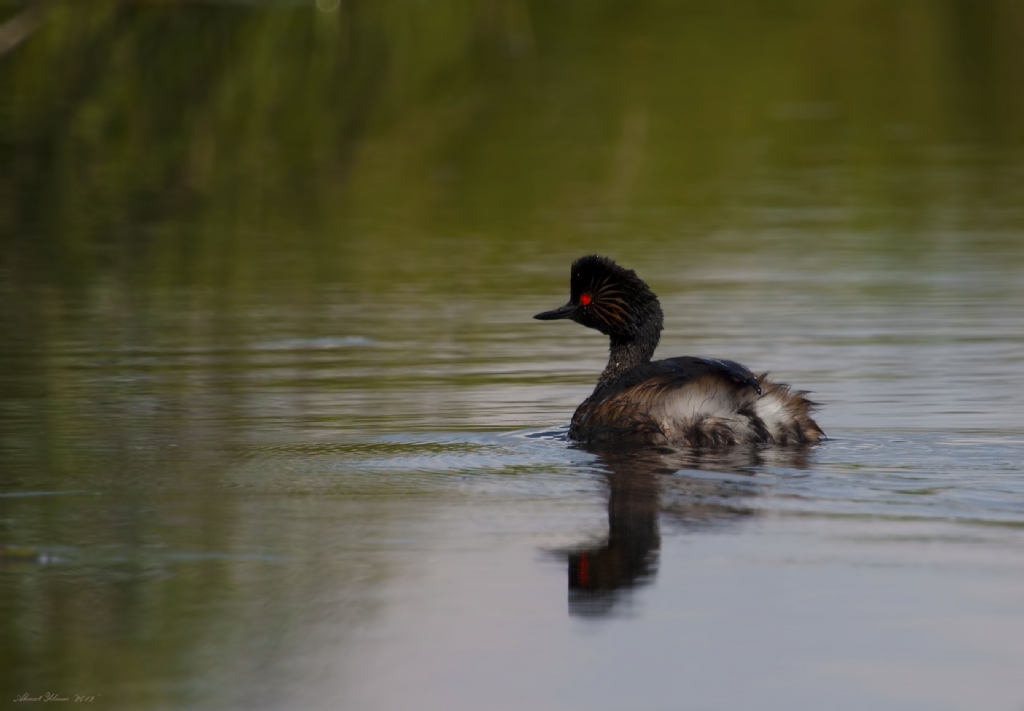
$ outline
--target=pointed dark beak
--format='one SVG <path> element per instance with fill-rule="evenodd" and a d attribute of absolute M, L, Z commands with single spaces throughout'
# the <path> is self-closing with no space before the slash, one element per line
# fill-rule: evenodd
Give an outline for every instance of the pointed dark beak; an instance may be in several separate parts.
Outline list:
<path fill-rule="evenodd" d="M 556 309 L 536 314 L 533 318 L 540 320 L 555 320 L 568 318 L 575 310 L 576 306 L 571 302 L 570 302 Z"/>

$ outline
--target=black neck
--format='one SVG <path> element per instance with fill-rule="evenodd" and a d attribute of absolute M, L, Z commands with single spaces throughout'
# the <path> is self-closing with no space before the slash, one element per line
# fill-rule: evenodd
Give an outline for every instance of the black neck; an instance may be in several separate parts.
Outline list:
<path fill-rule="evenodd" d="M 613 335 L 610 339 L 610 350 L 608 363 L 598 380 L 595 390 L 599 389 L 634 367 L 650 362 L 660 338 L 661 323 L 659 318 L 656 323 L 649 323 L 644 325 L 635 337 L 617 338 Z"/>

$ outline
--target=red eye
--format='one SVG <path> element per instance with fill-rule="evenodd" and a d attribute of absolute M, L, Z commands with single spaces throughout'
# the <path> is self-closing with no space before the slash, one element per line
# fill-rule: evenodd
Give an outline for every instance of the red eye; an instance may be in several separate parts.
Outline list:
<path fill-rule="evenodd" d="M 589 294 L 585 293 L 581 295 L 580 300 L 581 305 L 585 306 L 591 303 L 591 298 Z"/>

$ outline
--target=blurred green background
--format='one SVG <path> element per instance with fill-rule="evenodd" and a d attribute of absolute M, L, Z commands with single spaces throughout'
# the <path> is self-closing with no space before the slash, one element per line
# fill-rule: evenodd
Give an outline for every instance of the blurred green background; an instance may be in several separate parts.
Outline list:
<path fill-rule="evenodd" d="M 713 233 L 775 229 L 780 249 L 826 248 L 866 236 L 880 252 L 914 253 L 931 249 L 936 235 L 969 225 L 979 248 L 1021 225 L 1021 151 L 1024 135 L 1024 6 L 1011 0 L 688 2 L 465 0 L 398 0 L 295 2 L 56 1 L 41 5 L 36 32 L 0 58 L 0 227 L 5 302 L 25 283 L 75 290 L 107 278 L 134 287 L 188 283 L 257 291 L 285 282 L 290 292 L 306 281 L 347 281 L 378 290 L 404 280 L 471 286 L 475 265 L 514 262 L 541 247 L 563 254 L 611 248 L 622 258 L 672 239 L 701 247 Z M 0 17 L 13 18 L 29 6 L 4 0 Z"/>

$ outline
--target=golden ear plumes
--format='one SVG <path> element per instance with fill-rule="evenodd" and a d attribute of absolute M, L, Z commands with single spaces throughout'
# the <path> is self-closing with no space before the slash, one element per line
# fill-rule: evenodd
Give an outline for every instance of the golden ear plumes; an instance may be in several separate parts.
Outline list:
<path fill-rule="evenodd" d="M 627 326 L 628 312 L 625 300 L 625 292 L 612 282 L 609 274 L 605 274 L 586 292 L 591 296 L 591 301 L 587 308 L 591 310 L 592 316 L 611 325 Z"/>
<path fill-rule="evenodd" d="M 660 331 L 661 320 L 656 297 L 634 271 L 624 268 L 607 258 L 597 255 L 588 255 L 579 259 L 573 264 L 571 282 L 572 300 L 582 312 L 577 320 L 582 324 L 621 338 L 634 336 L 644 318 L 649 318 Z M 589 304 L 583 297 L 589 297 Z"/>

